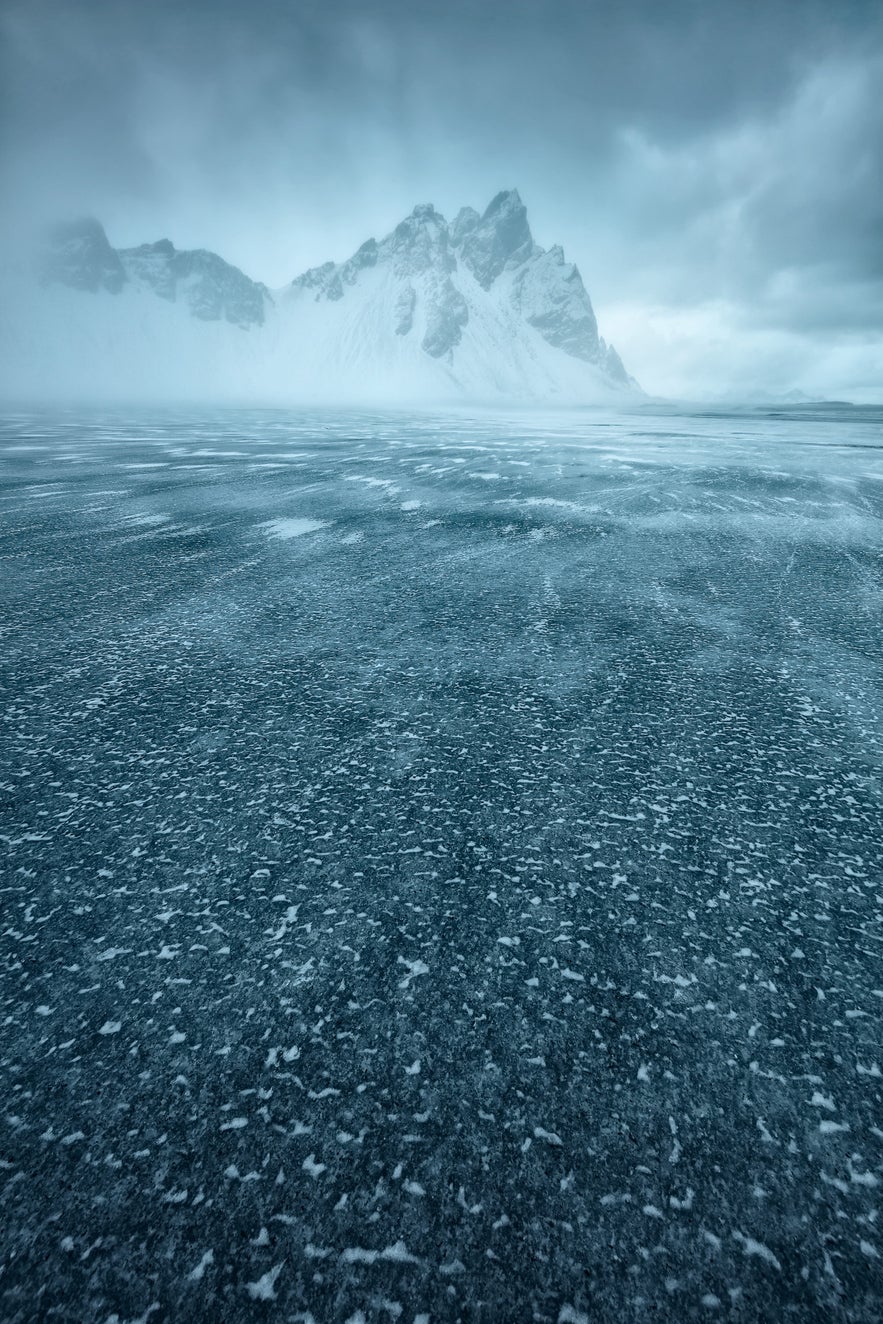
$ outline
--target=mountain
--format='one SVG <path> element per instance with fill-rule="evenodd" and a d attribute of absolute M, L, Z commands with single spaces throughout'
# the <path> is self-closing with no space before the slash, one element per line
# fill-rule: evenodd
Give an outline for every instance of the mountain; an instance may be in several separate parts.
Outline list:
<path fill-rule="evenodd" d="M 97 220 L 82 220 L 55 228 L 40 256 L 37 287 L 4 299 L 0 325 L 0 391 L 7 394 L 266 400 L 475 402 L 551 400 L 567 403 L 608 401 L 640 392 L 613 348 L 600 337 L 590 299 L 577 269 L 557 246 L 545 251 L 534 242 L 519 193 L 500 192 L 482 214 L 466 206 L 450 223 L 428 203 L 418 206 L 383 240 L 368 239 L 345 263 L 326 262 L 273 292 L 207 250 L 180 251 L 168 240 L 115 250 Z"/>
<path fill-rule="evenodd" d="M 206 250 L 178 252 L 168 239 L 128 249 L 113 250 L 100 223 L 91 218 L 54 228 L 39 268 L 45 284 L 59 283 L 80 291 L 120 293 L 127 284 L 152 290 L 156 295 L 173 303 L 181 302 L 194 317 L 207 321 L 223 319 L 244 329 L 264 323 L 267 291 L 218 256 Z"/>

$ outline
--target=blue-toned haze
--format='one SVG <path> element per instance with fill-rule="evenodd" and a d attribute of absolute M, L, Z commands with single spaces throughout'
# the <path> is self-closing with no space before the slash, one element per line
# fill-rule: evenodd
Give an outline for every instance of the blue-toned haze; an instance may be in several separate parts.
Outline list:
<path fill-rule="evenodd" d="M 445 0 L 70 0 L 0 0 L 0 1173 L 0 1324 L 880 1324 L 883 1290 L 883 8 L 856 0 Z"/>
<path fill-rule="evenodd" d="M 762 3 L 526 3 L 496 4 L 314 3 L 111 4 L 8 0 L 3 9 L 3 185 L 8 218 L 25 226 L 86 214 L 98 216 L 117 248 L 170 238 L 180 250 L 207 248 L 273 289 L 326 260 L 344 261 L 369 237 L 382 238 L 419 203 L 431 202 L 450 220 L 464 204 L 481 209 L 499 188 L 519 188 L 541 247 L 560 245 L 582 273 L 604 333 L 648 392 L 687 397 L 799 390 L 813 396 L 880 399 L 883 355 L 881 12 L 878 3 L 772 0 Z"/>

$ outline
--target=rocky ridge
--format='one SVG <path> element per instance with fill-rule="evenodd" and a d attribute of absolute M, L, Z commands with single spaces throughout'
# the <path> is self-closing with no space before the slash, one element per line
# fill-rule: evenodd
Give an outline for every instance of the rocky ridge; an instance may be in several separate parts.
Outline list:
<path fill-rule="evenodd" d="M 326 263 L 294 279 L 291 289 L 311 293 L 315 299 L 341 300 L 367 269 L 387 263 L 403 286 L 396 302 L 395 333 L 403 336 L 411 332 L 418 300 L 426 307 L 426 328 L 421 344 L 426 353 L 437 358 L 450 355 L 460 342 L 469 317 L 468 301 L 460 287 L 464 270 L 486 294 L 499 287 L 513 309 L 553 347 L 597 367 L 613 384 L 634 385 L 615 350 L 600 337 L 591 301 L 576 265 L 567 262 L 559 245 L 545 251 L 533 241 L 524 204 L 516 190 L 499 192 L 481 215 L 471 207 L 463 207 L 450 225 L 431 204 L 420 204 L 379 244 L 371 238 L 344 264 Z"/>
<path fill-rule="evenodd" d="M 63 315 L 46 308 L 24 351 L 34 363 L 31 344 L 39 344 L 46 363 L 57 361 L 72 382 L 99 370 L 102 353 L 115 380 L 183 391 L 240 390 L 246 395 L 326 393 L 331 397 L 360 394 L 366 387 L 389 398 L 556 399 L 577 403 L 640 390 L 599 332 L 592 304 L 578 269 L 557 246 L 545 250 L 534 241 L 520 194 L 512 190 L 498 193 L 482 213 L 464 206 L 450 222 L 430 204 L 420 204 L 384 238 L 366 240 L 346 262 L 317 265 L 274 292 L 208 250 L 178 250 L 169 239 L 115 250 L 97 219 L 86 219 L 59 226 L 50 235 L 39 266 L 44 292 L 61 287 L 96 299 L 67 301 Z M 93 347 L 81 361 L 71 347 L 77 337 Z M 220 324 L 208 337 L 196 331 L 194 323 Z M 14 347 L 26 338 L 11 326 L 8 338 Z"/>
<path fill-rule="evenodd" d="M 223 319 L 241 328 L 262 325 L 271 300 L 266 287 L 249 279 L 245 274 L 209 250 L 178 251 L 168 239 L 120 250 L 112 248 L 100 223 L 91 217 L 56 227 L 51 234 L 41 267 L 44 280 L 61 283 L 82 291 L 120 293 L 127 285 L 147 288 L 162 299 L 184 303 L 194 317 L 208 321 Z"/>

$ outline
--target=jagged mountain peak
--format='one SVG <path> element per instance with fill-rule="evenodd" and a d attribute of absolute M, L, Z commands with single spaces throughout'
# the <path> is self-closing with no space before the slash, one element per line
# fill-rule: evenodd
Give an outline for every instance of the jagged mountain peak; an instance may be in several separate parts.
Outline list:
<path fill-rule="evenodd" d="M 474 284 L 494 301 L 503 316 L 513 314 L 554 349 L 593 367 L 609 382 L 620 386 L 633 385 L 616 354 L 599 336 L 595 313 L 577 267 L 567 260 L 559 244 L 545 251 L 534 242 L 524 204 L 516 188 L 498 191 L 482 213 L 464 206 L 449 224 L 431 203 L 418 204 L 380 243 L 371 240 L 344 264 L 327 263 L 308 272 L 291 283 L 294 292 L 308 292 L 312 300 L 336 302 L 346 298 L 349 289 L 367 281 L 379 289 L 376 298 L 390 299 L 385 317 L 397 338 L 417 337 L 425 353 L 454 367 L 469 326 L 481 303 Z M 393 282 L 387 294 L 380 296 L 380 274 L 368 274 L 375 267 Z"/>
<path fill-rule="evenodd" d="M 90 216 L 55 225 L 48 234 L 39 271 L 44 282 L 92 293 L 120 294 L 125 288 L 148 291 L 166 300 L 184 302 L 193 316 L 207 321 L 224 320 L 245 328 L 263 323 L 270 292 L 262 285 L 252 281 L 239 270 L 208 249 L 177 250 L 169 238 L 117 250 L 111 246 L 101 222 Z"/>
<path fill-rule="evenodd" d="M 414 275 L 434 267 L 445 272 L 453 270 L 456 263 L 450 251 L 449 233 L 446 219 L 430 204 L 421 204 L 412 211 L 379 246 L 379 256 L 391 255 L 402 275 Z"/>
<path fill-rule="evenodd" d="M 207 249 L 177 250 L 169 239 L 161 240 L 118 251 L 127 280 L 138 286 L 148 288 L 161 297 L 171 301 L 184 300 L 194 317 L 207 321 L 224 320 L 242 328 L 263 324 L 269 296 L 266 287 L 249 279 L 243 272 Z"/>
<path fill-rule="evenodd" d="M 600 338 L 593 308 L 577 267 L 568 261 L 559 245 L 545 250 L 534 242 L 522 197 L 515 188 L 497 192 L 482 212 L 466 205 L 449 221 L 429 202 L 420 203 L 382 239 L 368 239 L 343 263 L 328 261 L 301 274 L 276 296 L 207 249 L 177 250 L 169 238 L 115 251 L 98 221 L 86 219 L 55 229 L 43 269 L 44 281 L 103 296 L 93 302 L 105 310 L 120 308 L 118 329 L 143 327 L 152 347 L 191 336 L 193 321 L 230 323 L 228 374 L 245 371 L 255 380 L 297 381 L 304 393 L 326 378 L 330 394 L 367 384 L 370 394 L 441 399 L 445 396 L 592 399 L 616 389 L 634 388 L 615 351 Z M 221 361 L 208 356 L 208 373 L 221 374 Z M 248 350 L 238 338 L 245 329 L 253 332 Z"/>
<path fill-rule="evenodd" d="M 146 243 L 131 249 L 121 251 L 126 252 L 151 253 L 168 257 L 173 257 L 176 251 L 174 245 L 170 239 L 162 239 L 157 241 Z"/>
<path fill-rule="evenodd" d="M 378 244 L 372 239 L 343 264 L 325 263 L 304 273 L 292 282 L 292 287 L 313 289 L 315 297 L 335 300 L 343 296 L 345 286 L 354 282 L 363 267 L 385 259 L 392 259 L 403 275 L 411 275 L 434 267 L 445 273 L 454 272 L 460 261 L 486 291 L 504 270 L 516 266 L 538 252 L 529 227 L 526 209 L 516 189 L 500 191 L 481 214 L 470 206 L 462 207 L 451 224 L 431 203 L 420 203 Z"/>
<path fill-rule="evenodd" d="M 497 193 L 477 222 L 464 227 L 458 243 L 459 255 L 483 288 L 488 290 L 505 268 L 529 257 L 534 247 L 525 207 L 516 189 Z"/>
<path fill-rule="evenodd" d="M 481 218 L 480 213 L 470 206 L 465 206 L 460 209 L 449 228 L 451 240 L 454 245 L 459 244 L 466 234 L 470 233 L 480 222 Z"/>
<path fill-rule="evenodd" d="M 496 194 L 486 208 L 483 219 L 509 215 L 524 211 L 526 212 L 522 199 L 517 189 L 502 190 Z"/>
<path fill-rule="evenodd" d="M 119 292 L 125 283 L 126 276 L 119 256 L 110 244 L 103 226 L 96 218 L 88 216 L 57 224 L 49 230 L 40 267 L 41 278 L 47 282 L 65 284 L 77 289 L 94 293 L 103 290 L 113 293 Z"/>
<path fill-rule="evenodd" d="M 432 203 L 422 203 L 415 206 L 407 219 L 419 222 L 431 222 L 445 224 L 444 218 L 436 209 Z"/>
<path fill-rule="evenodd" d="M 528 223 L 526 209 L 517 189 L 499 191 L 481 214 L 470 206 L 462 207 L 450 224 L 432 203 L 420 203 L 381 241 L 370 240 L 343 264 L 325 263 L 296 277 L 291 285 L 313 289 L 318 297 L 339 298 L 358 270 L 385 257 L 400 257 L 409 249 L 414 252 L 418 269 L 437 263 L 446 271 L 454 271 L 458 258 L 486 290 L 504 269 L 527 259 L 537 250 Z"/>
<path fill-rule="evenodd" d="M 437 211 L 432 203 L 424 203 L 416 206 L 395 228 L 391 235 L 387 237 L 387 242 L 397 238 L 421 241 L 426 233 L 442 235 L 447 239 L 447 223 L 443 215 Z"/>

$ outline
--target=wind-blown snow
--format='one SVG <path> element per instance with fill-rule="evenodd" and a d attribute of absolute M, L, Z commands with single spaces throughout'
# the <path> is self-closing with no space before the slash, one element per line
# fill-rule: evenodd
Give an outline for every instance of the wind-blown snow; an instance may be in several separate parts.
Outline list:
<path fill-rule="evenodd" d="M 360 402 L 555 401 L 562 403 L 606 403 L 638 393 L 615 352 L 599 335 L 593 308 L 576 267 L 566 262 L 560 247 L 545 251 L 534 244 L 521 198 L 513 191 L 497 195 L 482 216 L 465 208 L 451 226 L 430 204 L 420 205 L 383 241 L 368 240 L 347 262 L 314 268 L 274 293 L 208 251 L 179 252 L 168 240 L 115 251 L 97 221 L 78 222 L 58 229 L 41 261 L 39 283 L 25 271 L 8 277 L 0 322 L 0 393 L 8 398 L 79 399 Z"/>
<path fill-rule="evenodd" d="M 153 409 L 28 412 L 0 416 L 0 508 L 3 734 L 0 744 L 0 1070 L 3 1079 L 0 1316 L 8 1324 L 70 1320 L 445 1324 L 689 1324 L 700 1321 L 878 1324 L 883 1316 L 881 1185 L 883 858 L 883 458 L 880 410 L 808 410 L 723 416 L 600 411 L 398 413 Z"/>

